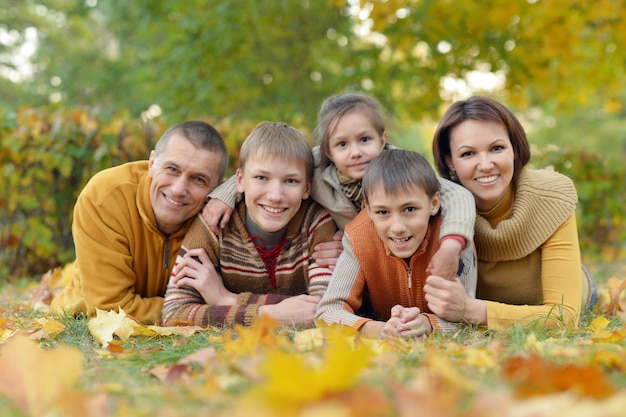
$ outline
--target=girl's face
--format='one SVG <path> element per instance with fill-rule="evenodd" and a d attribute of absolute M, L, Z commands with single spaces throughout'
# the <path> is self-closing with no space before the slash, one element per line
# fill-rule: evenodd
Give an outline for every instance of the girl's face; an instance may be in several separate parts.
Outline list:
<path fill-rule="evenodd" d="M 367 114 L 358 110 L 354 110 L 341 118 L 336 124 L 333 132 L 329 139 L 329 158 L 337 167 L 339 171 L 353 179 L 359 180 L 363 178 L 365 170 L 369 164 L 382 150 L 386 143 L 386 131 L 381 137 L 378 133 Z"/>
<path fill-rule="evenodd" d="M 512 145 L 506 129 L 501 124 L 470 119 L 463 122 L 452 129 L 450 137 L 451 156 L 446 159 L 450 169 L 455 171 L 461 184 L 473 194 L 479 211 L 489 211 L 503 198 L 513 178 L 515 157 Z"/>

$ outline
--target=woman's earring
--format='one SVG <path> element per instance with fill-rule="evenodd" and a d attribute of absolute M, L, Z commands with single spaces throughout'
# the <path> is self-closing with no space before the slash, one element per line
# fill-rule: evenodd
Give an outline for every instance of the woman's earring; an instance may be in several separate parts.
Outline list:
<path fill-rule="evenodd" d="M 449 172 L 450 178 L 451 180 L 456 182 L 457 180 L 458 182 L 458 177 L 455 170 L 450 170 L 450 174 Z"/>

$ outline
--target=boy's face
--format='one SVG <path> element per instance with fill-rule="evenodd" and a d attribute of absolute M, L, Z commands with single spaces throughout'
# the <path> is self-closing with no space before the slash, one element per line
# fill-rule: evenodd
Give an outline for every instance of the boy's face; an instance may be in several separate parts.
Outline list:
<path fill-rule="evenodd" d="M 428 226 L 430 217 L 438 212 L 440 203 L 439 192 L 434 195 L 431 199 L 420 186 L 413 186 L 407 191 L 402 190 L 393 194 L 387 194 L 381 182 L 373 188 L 372 192 L 368 193 L 368 204 L 370 215 L 378 235 L 388 248 L 392 254 L 400 258 L 409 258 L 418 250 L 425 236 Z"/>
<path fill-rule="evenodd" d="M 298 211 L 303 200 L 309 197 L 312 184 L 307 180 L 304 162 L 291 161 L 276 157 L 270 157 L 257 153 L 247 159 L 244 169 L 238 169 L 236 173 L 238 192 L 243 193 L 248 213 L 254 222 L 266 232 L 276 232 L 285 227 Z"/>

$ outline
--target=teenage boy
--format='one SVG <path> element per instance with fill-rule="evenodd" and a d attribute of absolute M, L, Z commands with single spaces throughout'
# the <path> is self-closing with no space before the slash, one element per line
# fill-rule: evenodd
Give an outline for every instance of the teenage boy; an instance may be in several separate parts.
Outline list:
<path fill-rule="evenodd" d="M 435 331 L 452 331 L 456 326 L 431 313 L 423 288 L 428 275 L 426 271 L 430 259 L 439 247 L 439 229 L 441 224 L 440 201 L 438 182 L 433 169 L 422 155 L 416 152 L 395 149 L 382 152 L 369 166 L 362 180 L 365 208 L 346 226 L 343 241 L 344 249 L 337 262 L 329 286 L 318 307 L 316 317 L 328 323 L 340 323 L 354 327 L 367 336 L 379 337 L 385 335 L 409 337 L 422 337 Z M 476 259 L 473 246 L 462 251 L 460 265 L 456 280 L 471 297 L 475 297 L 476 277 Z"/>
<path fill-rule="evenodd" d="M 185 238 L 167 289 L 163 309 L 163 324 L 218 325 L 250 324 L 258 315 L 268 315 L 282 324 L 312 324 L 318 303 L 327 286 L 332 271 L 318 266 L 311 257 L 315 244 L 331 240 L 337 228 L 326 210 L 309 198 L 313 172 L 313 159 L 309 144 L 303 134 L 294 128 L 283 123 L 263 122 L 256 127 L 245 140 L 240 151 L 240 165 L 236 173 L 237 189 L 245 197 L 236 206 L 228 225 L 216 235 L 209 229 L 201 214 L 197 216 Z"/>

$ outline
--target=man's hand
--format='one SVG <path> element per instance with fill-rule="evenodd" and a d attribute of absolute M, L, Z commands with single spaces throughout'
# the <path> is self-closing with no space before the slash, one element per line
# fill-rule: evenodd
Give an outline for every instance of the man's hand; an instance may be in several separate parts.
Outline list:
<path fill-rule="evenodd" d="M 234 305 L 236 301 L 236 295 L 227 290 L 224 286 L 222 278 L 217 272 L 204 249 L 199 248 L 189 250 L 177 265 L 176 274 L 172 279 L 172 283 L 178 287 L 185 286 L 191 287 L 197 290 L 202 296 L 207 304 L 212 305 Z"/>
<path fill-rule="evenodd" d="M 451 280 L 455 280 L 459 266 L 460 254 L 462 249 L 461 244 L 457 239 L 446 239 L 442 241 L 438 250 L 432 257 L 426 270 L 427 273 L 445 278 Z"/>
<path fill-rule="evenodd" d="M 210 229 L 215 235 L 219 235 L 219 230 L 225 228 L 229 221 L 233 211 L 232 207 L 218 199 L 212 198 L 207 202 L 202 211 L 202 216 Z"/>
<path fill-rule="evenodd" d="M 277 304 L 260 306 L 259 311 L 259 315 L 268 315 L 281 324 L 288 325 L 295 325 L 312 324 L 315 317 L 317 306 L 321 298 L 320 296 L 306 295 L 298 295 L 284 300 Z"/>
<path fill-rule="evenodd" d="M 331 271 L 334 270 L 337 261 L 343 250 L 342 240 L 344 232 L 340 230 L 334 234 L 332 241 L 324 242 L 319 244 L 314 247 L 314 252 L 312 256 L 318 265 L 324 267 L 328 267 Z"/>

